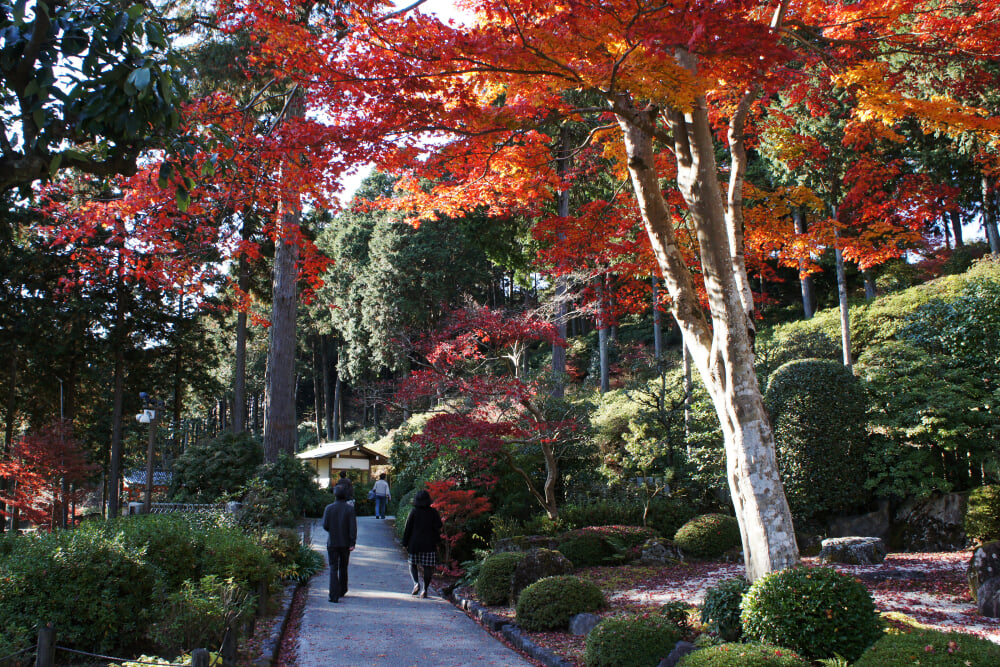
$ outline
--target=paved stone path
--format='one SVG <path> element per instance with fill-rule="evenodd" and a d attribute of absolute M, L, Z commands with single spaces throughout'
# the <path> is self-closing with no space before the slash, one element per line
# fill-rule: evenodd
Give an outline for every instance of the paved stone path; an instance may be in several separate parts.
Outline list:
<path fill-rule="evenodd" d="M 459 667 L 469 665 L 531 667 L 521 656 L 496 640 L 474 621 L 441 597 L 433 583 L 430 597 L 423 599 L 410 595 L 412 586 L 404 553 L 395 542 L 392 529 L 387 522 L 369 517 L 358 517 L 358 544 L 350 559 L 348 593 L 337 605 L 328 601 L 329 568 L 315 576 L 309 586 L 297 645 L 298 667 Z M 326 534 L 318 520 L 313 523 L 312 546 L 326 556 Z"/>

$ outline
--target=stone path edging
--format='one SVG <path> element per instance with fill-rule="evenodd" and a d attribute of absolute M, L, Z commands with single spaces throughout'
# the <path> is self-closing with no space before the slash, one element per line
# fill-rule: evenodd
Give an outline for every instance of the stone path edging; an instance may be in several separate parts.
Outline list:
<path fill-rule="evenodd" d="M 516 648 L 528 654 L 531 658 L 540 662 L 549 667 L 573 667 L 571 663 L 549 649 L 537 645 L 527 636 L 521 628 L 506 618 L 489 611 L 485 606 L 458 593 L 456 588 L 447 598 L 455 605 L 479 621 L 490 630 L 499 633 Z"/>
<path fill-rule="evenodd" d="M 270 667 L 277 663 L 281 642 L 288 623 L 295 594 L 300 587 L 304 586 L 308 582 L 295 582 L 286 584 L 282 596 L 281 608 L 277 614 L 281 621 L 271 624 L 269 635 L 262 644 L 262 655 L 258 656 L 252 663 L 253 667 Z"/>

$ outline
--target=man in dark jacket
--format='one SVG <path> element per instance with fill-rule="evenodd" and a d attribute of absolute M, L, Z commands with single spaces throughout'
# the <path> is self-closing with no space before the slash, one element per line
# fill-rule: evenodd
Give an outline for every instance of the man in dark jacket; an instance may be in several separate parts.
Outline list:
<path fill-rule="evenodd" d="M 353 507 L 355 498 L 354 495 L 353 483 L 347 476 L 346 471 L 340 471 L 338 480 L 334 488 L 342 485 L 346 491 L 346 499 Z"/>
<path fill-rule="evenodd" d="M 323 528 L 329 533 L 327 546 L 330 569 L 330 576 L 329 601 L 336 603 L 348 592 L 348 566 L 350 553 L 355 548 L 357 536 L 357 522 L 354 507 L 347 502 L 347 493 L 345 487 L 337 486 L 334 490 L 335 501 L 326 507 L 323 516 Z"/>

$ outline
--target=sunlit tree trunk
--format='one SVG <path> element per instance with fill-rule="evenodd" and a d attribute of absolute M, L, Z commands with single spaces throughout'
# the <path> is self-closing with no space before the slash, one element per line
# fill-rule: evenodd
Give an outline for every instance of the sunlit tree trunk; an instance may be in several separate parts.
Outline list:
<path fill-rule="evenodd" d="M 112 420 L 112 433 L 108 485 L 108 518 L 114 518 L 120 515 L 119 493 L 121 474 L 122 446 L 122 427 L 124 395 L 125 355 L 126 334 L 125 329 L 125 313 L 126 291 L 124 280 L 121 254 L 119 254 L 119 273 L 116 286 L 115 320 L 113 336 L 114 354 L 114 370 Z"/>
<path fill-rule="evenodd" d="M 842 342 L 842 358 L 844 366 L 853 371 L 851 334 L 850 329 L 850 319 L 846 273 L 845 265 L 842 251 L 840 247 L 839 233 L 835 231 L 835 256 L 841 326 Z M 836 211 L 833 216 L 836 217 Z"/>
<path fill-rule="evenodd" d="M 599 378 L 600 394 L 606 393 L 610 390 L 609 337 L 609 327 L 606 298 L 606 290 L 603 282 L 605 278 L 601 275 L 598 279 L 597 297 L 598 301 L 598 326 Z"/>
<path fill-rule="evenodd" d="M 752 303 L 746 303 L 749 282 L 740 254 L 730 247 L 731 239 L 739 239 L 741 230 L 726 229 L 742 219 L 733 208 L 741 206 L 741 198 L 733 193 L 724 199 L 720 186 L 705 98 L 699 98 L 690 113 L 669 112 L 669 137 L 657 127 L 658 108 L 637 108 L 628 96 L 619 94 L 611 102 L 622 129 L 632 184 L 643 220 L 672 302 L 672 311 L 696 366 L 713 401 L 723 433 L 727 457 L 727 477 L 741 531 L 747 574 L 751 581 L 771 571 L 795 565 L 799 560 L 792 522 L 775 460 L 774 442 L 754 368 Z M 688 205 L 699 248 L 711 323 L 702 310 L 692 276 L 679 250 L 671 217 L 661 190 L 652 141 L 657 132 L 663 140 L 672 140 L 678 171 L 678 186 Z M 681 52 L 679 61 L 693 72 L 696 68 L 694 58 Z M 741 179 L 732 179 L 730 188 L 742 188 Z M 742 149 L 732 150 L 733 159 L 738 159 Z"/>
<path fill-rule="evenodd" d="M 246 355 L 247 333 L 247 314 L 244 309 L 240 308 L 237 313 L 236 334 L 236 347 L 235 351 L 233 387 L 234 401 L 232 431 L 235 435 L 242 433 L 246 430 L 247 422 L 246 408 L 247 404 L 246 387 Z M 238 266 L 238 287 L 242 295 L 249 289 L 250 271 L 249 262 L 245 256 L 241 254 Z M 244 219 L 241 234 L 244 241 L 248 240 L 250 236 L 249 223 Z"/>

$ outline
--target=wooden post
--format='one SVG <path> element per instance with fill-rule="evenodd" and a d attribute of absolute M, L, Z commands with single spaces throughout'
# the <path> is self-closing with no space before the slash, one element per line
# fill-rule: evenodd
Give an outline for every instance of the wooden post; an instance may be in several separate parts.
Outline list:
<path fill-rule="evenodd" d="M 203 648 L 192 650 L 191 655 L 191 663 L 192 667 L 209 667 L 210 661 L 210 654 L 208 650 Z"/>
<path fill-rule="evenodd" d="M 55 633 L 53 624 L 49 623 L 39 629 L 36 660 L 36 667 L 54 667 L 55 663 L 54 657 L 55 653 Z"/>
<path fill-rule="evenodd" d="M 266 581 L 263 580 L 258 583 L 257 592 L 258 599 L 257 600 L 257 605 L 256 616 L 260 618 L 266 617 L 267 609 L 268 586 Z"/>

